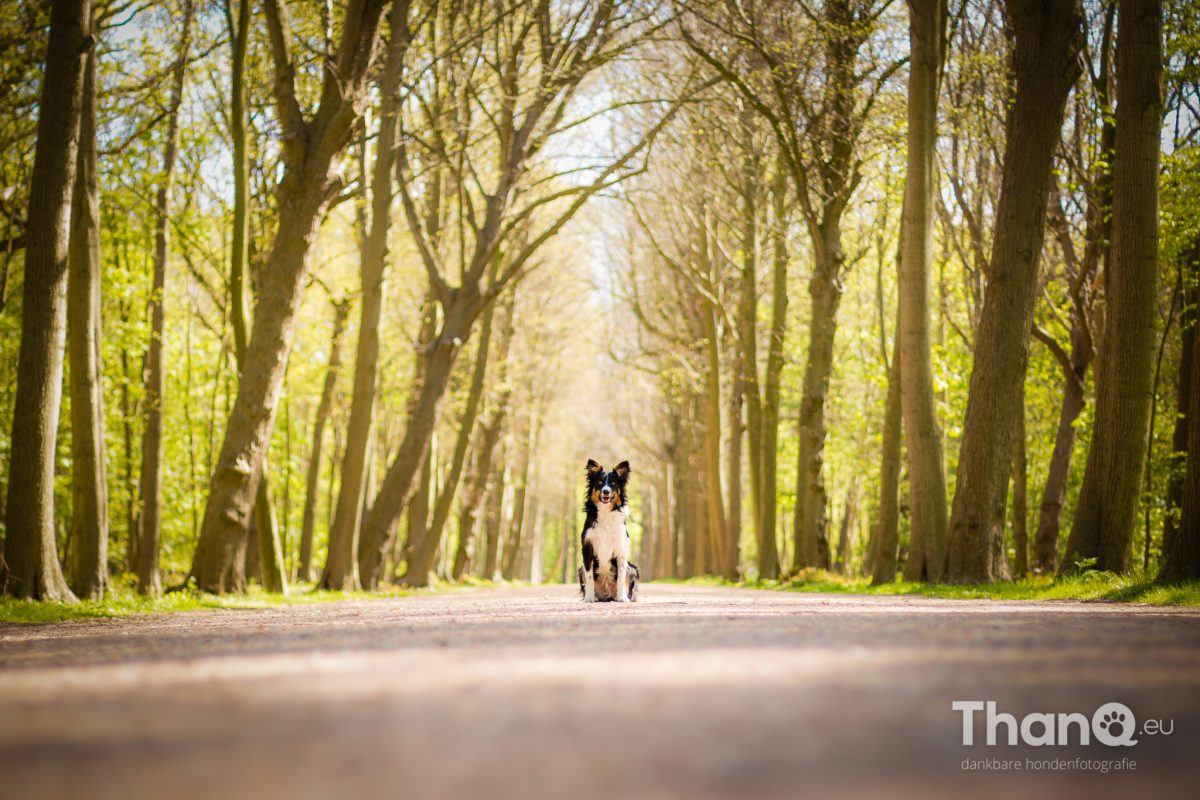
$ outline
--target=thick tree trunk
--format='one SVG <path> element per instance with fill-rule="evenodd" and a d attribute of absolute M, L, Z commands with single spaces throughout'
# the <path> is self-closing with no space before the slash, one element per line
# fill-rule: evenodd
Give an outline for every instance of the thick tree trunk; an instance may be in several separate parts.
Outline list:
<path fill-rule="evenodd" d="M 170 249 L 170 213 L 180 133 L 179 119 L 190 51 L 193 4 L 188 0 L 184 5 L 184 16 L 176 63 L 172 70 L 172 81 L 161 177 L 155 204 L 155 250 L 153 270 L 153 285 L 150 300 L 151 333 L 146 360 L 144 411 L 145 416 L 140 487 L 141 526 L 137 568 L 139 594 L 155 596 L 161 593 L 159 562 L 162 516 L 163 407 L 165 390 L 164 351 L 164 311 L 167 265 Z"/>
<path fill-rule="evenodd" d="M 106 467 L 101 348 L 101 285 L 99 193 L 97 175 L 96 113 L 97 47 L 87 51 L 83 83 L 77 163 L 71 210 L 67 309 L 70 373 L 72 458 L 71 585 L 77 596 L 94 600 L 103 597 L 108 585 L 108 494 Z"/>
<path fill-rule="evenodd" d="M 773 242 L 772 291 L 772 313 L 763 388 L 760 499 L 761 535 L 759 541 L 759 573 L 762 578 L 773 579 L 779 577 L 780 561 L 777 546 L 777 487 L 778 441 L 782 368 L 784 363 L 783 349 L 787 320 L 788 293 L 787 286 L 788 252 L 787 247 L 786 174 L 780 169 L 772 183 Z"/>
<path fill-rule="evenodd" d="M 254 507 L 292 339 L 294 322 L 312 247 L 320 222 L 340 183 L 332 171 L 334 158 L 342 152 L 360 115 L 366 75 L 377 35 L 383 3 L 364 0 L 348 5 L 343 40 L 334 59 L 337 77 L 328 76 L 319 111 L 312 120 L 305 119 L 297 105 L 288 68 L 276 64 L 275 92 L 287 126 L 293 129 L 285 138 L 284 173 L 276 191 L 280 224 L 270 251 L 237 394 L 212 478 L 204 518 L 190 574 L 201 589 L 219 593 L 229 590 L 228 573 Z M 276 51 L 277 62 L 284 56 Z"/>
<path fill-rule="evenodd" d="M 808 287 L 811 301 L 810 346 L 805 368 L 803 392 L 800 407 L 797 488 L 797 498 L 793 526 L 793 570 L 813 567 L 829 569 L 830 559 L 826 516 L 828 500 L 823 478 L 824 450 L 826 439 L 826 406 L 832 369 L 837 314 L 842 292 L 840 273 L 842 261 L 839 221 L 834 219 L 821 233 L 822 242 L 817 249 L 817 261 Z"/>
<path fill-rule="evenodd" d="M 1147 427 L 1150 414 L 1157 282 L 1157 233 L 1159 135 L 1162 113 L 1160 83 L 1162 72 L 1162 10 L 1159 0 L 1129 0 L 1120 4 L 1118 20 L 1116 140 L 1112 210 L 1113 232 L 1110 261 L 1105 277 L 1108 316 L 1096 377 L 1096 413 L 1091 446 L 1073 525 L 1060 572 L 1092 558 L 1097 569 L 1124 572 L 1128 567 L 1147 448 Z"/>
<path fill-rule="evenodd" d="M 940 581 L 945 565 L 947 521 L 946 483 L 943 468 L 942 438 L 937 415 L 933 386 L 931 338 L 929 317 L 930 275 L 932 252 L 932 206 L 935 189 L 935 150 L 940 73 L 945 59 L 946 0 L 909 0 L 911 49 L 908 84 L 907 162 L 901 237 L 901 257 L 899 273 L 899 350 L 902 415 L 905 429 L 910 491 L 911 541 L 904 577 L 909 580 Z"/>
<path fill-rule="evenodd" d="M 324 433 L 334 402 L 342 358 L 342 340 L 351 306 L 347 299 L 335 304 L 335 315 L 330 347 L 330 355 L 322 392 L 314 420 L 312 443 L 308 469 L 297 572 L 297 580 L 310 581 L 316 510 L 319 492 Z"/>
<path fill-rule="evenodd" d="M 1079 52 L 1082 45 L 1082 13 L 1076 1 L 1046 4 L 1033 0 L 1010 0 L 1005 7 L 1007 26 L 1015 33 L 1012 63 L 1015 92 L 1006 121 L 1004 165 L 987 286 L 975 341 L 973 366 L 958 465 L 955 498 L 949 526 L 947 579 L 956 583 L 981 583 L 1011 578 L 1004 550 L 1005 507 L 1012 463 L 1013 439 L 1023 407 L 1021 400 L 1037 291 L 1037 275 L 1043 240 L 1053 155 L 1059 140 L 1067 97 L 1079 73 Z"/>
<path fill-rule="evenodd" d="M 21 332 L 10 452 L 5 539 L 0 584 L 5 593 L 18 597 L 58 601 L 75 599 L 64 580 L 58 558 L 54 511 L 54 460 L 61 395 L 68 267 L 68 215 L 74 182 L 86 53 L 94 44 L 90 31 L 90 0 L 53 0 L 50 11 L 50 32 L 46 52 L 46 66 L 42 83 L 27 224 Z"/>

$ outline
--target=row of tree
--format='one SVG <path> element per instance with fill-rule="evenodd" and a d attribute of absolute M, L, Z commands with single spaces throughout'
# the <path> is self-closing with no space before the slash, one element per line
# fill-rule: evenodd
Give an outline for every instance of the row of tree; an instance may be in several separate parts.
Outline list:
<path fill-rule="evenodd" d="M 751 562 L 763 578 L 810 568 L 860 569 L 879 584 L 906 579 L 974 583 L 1087 568 L 1123 572 L 1150 565 L 1153 539 L 1164 579 L 1197 578 L 1195 520 L 1186 509 L 1196 475 L 1187 470 L 1196 238 L 1176 207 L 1158 218 L 1160 181 L 1174 203 L 1188 203 L 1196 135 L 1193 19 L 1182 5 L 1168 8 L 1171 71 L 1164 71 L 1162 6 L 1155 3 L 908 3 L 908 49 L 891 46 L 900 25 L 893 3 L 846 0 L 811 5 L 692 3 L 679 7 L 680 57 L 717 81 L 655 158 L 654 168 L 626 196 L 625 302 L 639 335 L 623 358 L 658 374 L 647 456 L 657 467 L 650 562 L 657 574 L 744 573 Z M 786 360 L 798 366 L 794 484 L 778 487 L 780 367 Z M 1028 535 L 1031 450 L 1042 482 L 1033 536 Z M 752 536 L 741 542 L 743 464 L 748 466 Z M 787 312 L 798 287 L 808 289 L 802 316 Z M 841 497 L 828 497 L 831 449 Z M 1173 393 L 1161 378 L 1174 362 L 1180 375 Z M 1072 458 L 1081 429 L 1088 446 L 1086 460 Z M 1060 537 L 1064 506 L 1073 506 L 1068 536 Z M 1170 140 L 1166 172 L 1159 168 L 1165 138 Z M 1160 248 L 1160 224 L 1172 241 Z"/>
<path fill-rule="evenodd" d="M 574 569 L 579 464 L 635 453 L 634 529 L 647 575 L 776 575 L 811 568 L 861 570 L 875 579 L 977 582 L 1087 567 L 1123 572 L 1156 556 L 1169 579 L 1200 579 L 1200 507 L 1193 327 L 1200 235 L 1195 228 L 1196 34 L 1190 4 L 968 0 L 761 2 L 351 0 L 347 3 L 59 0 L 22 3 L 3 25 L 3 189 L 2 372 L 3 590 L 38 599 L 102 596 L 116 572 L 150 595 L 170 584 L 242 592 L 252 579 L 277 592 L 296 580 L 336 591 L 477 575 L 564 580 Z M 1030 482 L 1042 488 L 1034 536 L 1028 534 Z"/>

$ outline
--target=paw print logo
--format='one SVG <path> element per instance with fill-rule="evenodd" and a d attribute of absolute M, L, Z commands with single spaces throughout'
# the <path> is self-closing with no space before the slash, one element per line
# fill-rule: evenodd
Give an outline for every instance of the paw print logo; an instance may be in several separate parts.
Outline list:
<path fill-rule="evenodd" d="M 1100 728 L 1104 730 L 1112 736 L 1118 738 L 1123 737 L 1126 717 L 1124 713 L 1118 711 L 1114 711 L 1104 715 L 1099 724 Z"/>
<path fill-rule="evenodd" d="M 1137 728 L 1136 719 L 1131 709 L 1120 702 L 1111 702 L 1098 707 L 1092 717 L 1092 734 L 1097 741 L 1108 746 L 1132 746 L 1138 742 L 1133 736 Z"/>

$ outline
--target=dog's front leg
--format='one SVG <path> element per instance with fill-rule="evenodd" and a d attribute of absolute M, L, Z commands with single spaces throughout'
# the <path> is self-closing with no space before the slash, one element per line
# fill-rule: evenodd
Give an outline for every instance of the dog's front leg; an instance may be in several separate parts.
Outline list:
<path fill-rule="evenodd" d="M 595 602 L 595 591 L 594 572 L 596 560 L 594 550 L 590 542 L 585 539 L 583 546 L 583 563 L 579 573 L 584 602 Z"/>
<path fill-rule="evenodd" d="M 616 600 L 619 602 L 629 602 L 630 598 L 628 588 L 628 559 L 624 556 L 618 554 L 617 559 L 616 589 L 617 593 Z"/>

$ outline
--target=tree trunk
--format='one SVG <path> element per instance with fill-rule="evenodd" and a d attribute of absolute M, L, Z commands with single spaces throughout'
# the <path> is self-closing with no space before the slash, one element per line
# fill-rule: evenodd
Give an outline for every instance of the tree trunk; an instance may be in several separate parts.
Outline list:
<path fill-rule="evenodd" d="M 1195 309 L 1193 305 L 1190 319 L 1184 317 L 1183 352 L 1180 368 L 1179 405 L 1186 405 L 1186 413 L 1179 416 L 1175 433 L 1177 448 L 1180 424 L 1184 429 L 1187 437 L 1181 450 L 1186 451 L 1186 472 L 1177 489 L 1181 504 L 1178 526 L 1168 526 L 1164 532 L 1162 565 L 1158 575 L 1159 582 L 1170 583 L 1200 580 L 1200 423 L 1200 387 L 1196 386 L 1200 378 L 1200 348 L 1195 346 Z M 1189 279 L 1193 279 L 1200 266 L 1200 259 L 1193 253 L 1190 259 Z M 1189 292 L 1191 303 L 1195 300 L 1196 290 L 1194 286 Z"/>
<path fill-rule="evenodd" d="M 77 596 L 94 600 L 103 597 L 108 585 L 108 493 L 106 468 L 101 347 L 101 274 L 99 230 L 99 194 L 97 176 L 96 113 L 97 47 L 87 50 L 82 92 L 77 164 L 71 208 L 67 313 L 70 367 L 72 484 L 71 538 L 72 542 L 71 585 Z"/>
<path fill-rule="evenodd" d="M 1200 241 L 1184 257 L 1180 270 L 1186 270 L 1184 279 L 1190 284 L 1186 291 L 1183 311 L 1181 315 L 1181 346 L 1176 398 L 1176 416 L 1172 439 L 1172 467 L 1166 493 L 1167 511 L 1164 526 L 1162 550 L 1165 557 L 1172 547 L 1172 539 L 1178 531 L 1184 496 L 1190 429 L 1193 370 L 1192 366 L 1196 347 L 1196 333 L 1197 303 L 1200 297 Z"/>
<path fill-rule="evenodd" d="M 1026 448 L 1025 401 L 1023 388 L 1020 400 L 1020 414 L 1018 415 L 1013 447 L 1012 479 L 1013 483 L 1012 537 L 1015 554 L 1013 570 L 1017 578 L 1024 578 L 1028 572 L 1028 469 Z"/>
<path fill-rule="evenodd" d="M 648 578 L 675 578 L 675 564 L 676 556 L 673 538 L 673 533 L 675 526 L 671 500 L 672 470 L 673 464 L 668 460 L 663 466 L 657 492 L 658 500 L 656 507 L 659 533 L 655 558 L 655 571 Z M 573 547 L 573 542 L 567 541 Z"/>
<path fill-rule="evenodd" d="M 1096 409 L 1091 446 L 1074 521 L 1060 572 L 1095 558 L 1095 568 L 1123 573 L 1128 567 L 1147 448 L 1147 428 L 1150 415 L 1157 286 L 1157 232 L 1159 135 L 1162 113 L 1160 82 L 1162 71 L 1162 12 L 1159 0 L 1129 0 L 1120 5 L 1118 20 L 1116 143 L 1113 192 L 1111 257 L 1105 277 L 1108 317 L 1096 376 Z"/>
<path fill-rule="evenodd" d="M 899 490 L 902 449 L 902 437 L 899 335 L 896 331 L 892 352 L 892 362 L 889 373 L 882 438 L 882 454 L 880 480 L 880 497 L 875 530 L 871 547 L 871 585 L 888 585 L 894 583 L 896 578 L 899 537 Z"/>
<path fill-rule="evenodd" d="M 738 318 L 740 357 L 734 366 L 741 379 L 741 392 L 745 406 L 750 492 L 751 518 L 757 542 L 759 575 L 764 578 L 763 568 L 769 564 L 771 554 L 766 552 L 763 518 L 763 498 L 762 475 L 764 463 L 763 403 L 758 374 L 758 332 L 757 323 L 758 289 L 757 285 L 758 251 L 757 225 L 758 219 L 758 169 L 752 141 L 743 141 L 742 146 L 742 185 L 741 234 L 742 256 L 739 293 Z M 731 490 L 731 502 L 738 498 L 738 493 Z"/>
<path fill-rule="evenodd" d="M 487 511 L 484 517 L 484 521 L 486 545 L 481 577 L 487 580 L 493 580 L 499 577 L 498 573 L 500 540 L 504 486 L 504 470 L 493 471 L 489 481 L 485 504 Z M 501 443 L 500 463 L 504 461 L 504 447 Z"/>
<path fill-rule="evenodd" d="M 74 182 L 86 53 L 95 44 L 90 31 L 90 0 L 53 0 L 50 11 L 50 28 L 40 102 L 28 214 L 20 346 L 13 417 L 3 559 L 0 580 L 4 593 L 18 597 L 52 601 L 75 600 L 62 575 L 58 558 L 54 511 L 54 460 L 61 395 L 68 267 L 68 215 Z"/>
<path fill-rule="evenodd" d="M 408 567 L 404 582 L 410 586 L 427 586 L 428 575 L 452 509 L 484 392 L 495 303 L 491 303 L 484 313 L 471 381 L 449 470 L 445 478 L 441 492 L 437 498 L 425 538 L 409 555 Z"/>
<path fill-rule="evenodd" d="M 492 471 L 492 459 L 496 446 L 500 440 L 506 410 L 503 403 L 498 403 L 496 409 L 488 423 L 483 427 L 476 450 L 473 468 L 465 495 L 460 506 L 459 527 L 459 540 L 451 576 L 456 580 L 460 580 L 466 572 L 472 559 L 477 516 L 488 486 L 488 481 Z"/>
<path fill-rule="evenodd" d="M 313 424 L 313 434 L 306 486 L 306 499 L 303 513 L 297 579 L 303 581 L 311 580 L 311 564 L 315 524 L 315 515 L 319 492 L 324 432 L 328 420 L 332 410 L 342 359 L 342 340 L 350 309 L 350 303 L 347 298 L 335 304 L 335 316 L 330 348 L 330 355 L 322 393 Z"/>
<path fill-rule="evenodd" d="M 1076 421 L 1085 404 L 1083 376 L 1073 370 L 1068 374 L 1063 391 L 1063 398 L 1056 435 L 1040 506 L 1038 527 L 1035 536 L 1034 568 L 1037 573 L 1052 574 L 1057 568 L 1060 519 L 1065 501 L 1076 434 Z M 1072 361 L 1079 351 L 1073 350 Z M 1086 362 L 1082 365 L 1085 373 L 1087 367 Z"/>
<path fill-rule="evenodd" d="M 537 420 L 533 418 L 525 421 L 524 441 L 520 445 L 521 449 L 518 456 L 518 465 L 514 485 L 512 519 L 504 550 L 502 573 L 504 580 L 514 580 L 517 576 L 526 519 L 528 489 L 533 451 L 537 436 Z"/>
<path fill-rule="evenodd" d="M 781 376 L 784 362 L 783 349 L 787 320 L 788 295 L 787 290 L 787 270 L 788 266 L 786 200 L 786 174 L 780 169 L 772 183 L 773 241 L 772 313 L 765 373 L 762 419 L 761 470 L 761 507 L 760 516 L 762 528 L 759 544 L 759 573 L 762 578 L 773 579 L 779 577 L 780 565 L 776 536 L 777 516 L 777 487 L 778 439 L 780 408 Z"/>
<path fill-rule="evenodd" d="M 901 236 L 901 257 L 899 273 L 899 350 L 902 414 L 905 432 L 910 490 L 911 541 L 904 577 L 909 580 L 940 581 L 945 565 L 947 521 L 946 483 L 943 468 L 942 441 L 933 388 L 931 336 L 929 317 L 930 276 L 932 252 L 932 206 L 935 189 L 935 152 L 940 75 L 945 59 L 946 0 L 909 0 L 911 47 L 908 86 L 907 160 Z"/>
<path fill-rule="evenodd" d="M 137 568 L 138 593 L 157 597 L 161 592 L 159 565 L 162 509 L 163 407 L 165 390 L 164 353 L 164 311 L 167 265 L 170 249 L 170 228 L 171 198 L 180 137 L 179 120 L 190 50 L 193 2 L 186 0 L 183 9 L 184 16 L 176 63 L 172 69 L 172 82 L 161 176 L 155 203 L 155 250 L 153 270 L 153 285 L 150 301 L 151 332 L 146 361 L 144 407 L 145 421 L 140 486 L 141 526 Z"/>
<path fill-rule="evenodd" d="M 955 498 L 949 526 L 947 580 L 956 583 L 982 583 L 1011 578 L 1004 550 L 1005 509 L 1013 455 L 1013 437 L 1018 427 L 1029 340 L 1037 294 L 1037 274 L 1042 247 L 1053 156 L 1059 140 L 1067 97 L 1079 73 L 1079 52 L 1082 45 L 1082 16 L 1078 2 L 1046 4 L 1033 0 L 1010 0 L 1005 7 L 1007 26 L 1015 33 L 1012 63 L 1015 92 L 1006 121 L 1004 166 L 987 285 L 975 340 L 973 366 L 958 463 Z"/>
<path fill-rule="evenodd" d="M 341 184 L 332 170 L 334 158 L 342 152 L 361 113 L 362 98 L 383 4 L 369 1 L 347 7 L 356 14 L 344 22 L 344 40 L 331 61 L 339 71 L 335 78 L 329 75 L 316 116 L 307 120 L 297 106 L 289 72 L 276 63 L 275 92 L 286 125 L 293 129 L 285 138 L 283 176 L 276 191 L 280 223 L 267 260 L 264 282 L 255 311 L 255 318 L 236 398 L 210 484 L 208 500 L 190 575 L 201 589 L 218 593 L 229 590 L 228 575 L 240 539 L 245 534 L 256 497 L 293 335 L 293 328 L 313 243 L 325 210 Z"/>
<path fill-rule="evenodd" d="M 362 295 L 353 389 L 344 456 L 341 465 L 341 487 L 331 530 L 327 562 L 321 580 L 322 587 L 335 590 L 355 588 L 359 582 L 355 560 L 361 517 L 360 510 L 365 498 L 365 477 L 378 388 L 380 342 L 393 188 L 393 176 L 397 130 L 398 88 L 403 72 L 403 59 L 407 44 L 393 21 L 392 44 L 379 84 L 381 117 L 371 181 L 371 228 L 363 244 L 360 266 Z"/>
<path fill-rule="evenodd" d="M 853 546 L 854 529 L 857 521 L 859 484 L 856 477 L 847 491 L 839 535 L 835 567 L 837 572 L 843 575 L 849 575 Z"/>
<path fill-rule="evenodd" d="M 459 351 L 468 337 L 472 324 L 484 306 L 484 300 L 477 291 L 463 286 L 444 310 L 441 332 L 429 344 L 424 376 L 399 448 L 385 476 L 375 499 L 364 519 L 358 549 L 359 578 L 364 588 L 372 589 L 378 584 L 390 538 L 390 530 L 417 488 L 415 479 L 417 468 L 427 452 Z"/>
<path fill-rule="evenodd" d="M 742 491 L 742 449 L 745 427 L 743 420 L 743 411 L 745 366 L 737 342 L 731 342 L 730 375 L 728 410 L 729 437 L 726 446 L 726 473 L 728 494 L 727 515 L 725 524 L 726 534 L 723 546 L 722 558 L 726 577 L 736 580 L 739 572 L 742 513 L 741 499 Z"/>
<path fill-rule="evenodd" d="M 707 512 L 711 569 L 728 577 L 736 577 L 736 564 L 730 565 L 726 563 L 724 542 L 726 537 L 724 491 L 721 473 L 721 429 L 720 338 L 717 321 L 719 282 L 717 278 L 715 261 L 711 258 L 705 220 L 697 228 L 697 241 L 695 255 L 709 294 L 703 302 L 704 343 L 706 359 L 705 381 L 704 456 L 702 460 L 704 475 L 703 495 Z"/>
<path fill-rule="evenodd" d="M 423 460 L 416 490 L 407 508 L 407 533 L 405 545 L 403 549 L 406 567 L 411 566 L 412 552 L 424 546 L 427 537 L 429 525 L 430 495 L 433 488 L 438 459 L 439 437 L 436 432 Z M 436 542 L 434 548 L 436 552 Z"/>
<path fill-rule="evenodd" d="M 842 261 L 839 220 L 833 219 L 823 228 L 809 287 L 811 301 L 810 346 L 805 368 L 803 393 L 800 405 L 797 492 L 793 529 L 793 571 L 809 567 L 830 568 L 830 553 L 826 524 L 827 495 L 823 479 L 824 449 L 826 441 L 826 406 L 832 367 L 837 314 L 842 292 L 840 273 Z"/>

